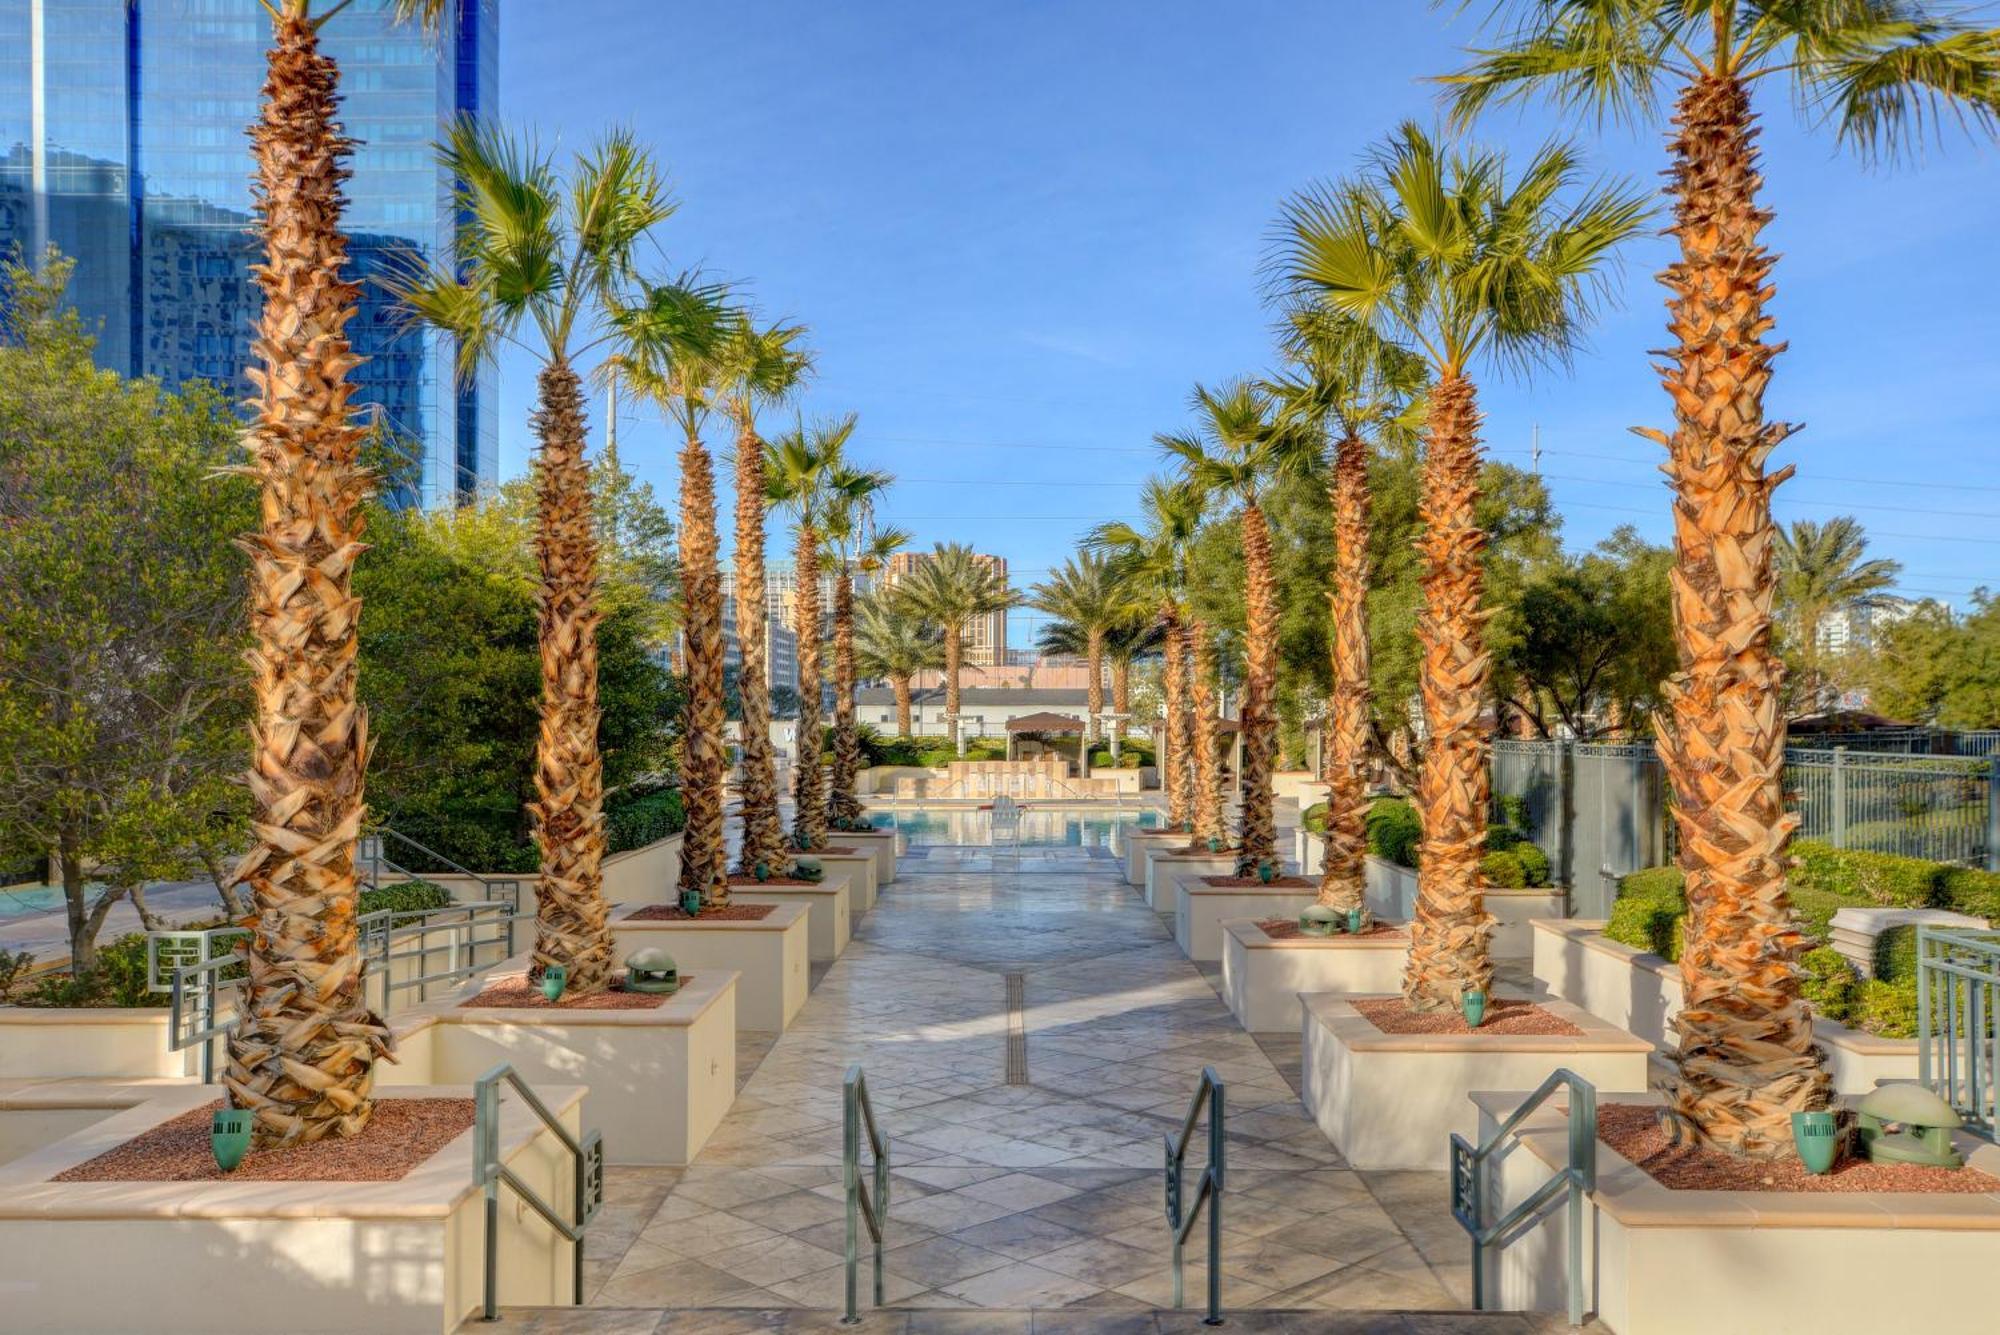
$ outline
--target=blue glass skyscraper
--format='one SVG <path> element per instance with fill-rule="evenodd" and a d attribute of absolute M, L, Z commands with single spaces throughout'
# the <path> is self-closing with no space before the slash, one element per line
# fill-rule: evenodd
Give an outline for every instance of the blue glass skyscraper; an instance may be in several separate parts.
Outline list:
<path fill-rule="evenodd" d="M 69 295 L 97 335 L 100 364 L 127 374 L 156 376 L 171 386 L 201 378 L 243 395 L 256 303 L 247 127 L 256 116 L 270 26 L 259 0 L 0 0 L 0 246 L 32 257 L 51 243 L 77 262 Z M 494 0 L 461 0 L 440 39 L 391 22 L 385 0 L 356 0 L 327 23 L 322 42 L 340 65 L 344 129 L 357 142 L 347 189 L 352 278 L 362 283 L 361 312 L 348 330 L 363 364 L 355 401 L 382 421 L 411 458 L 392 486 L 401 503 L 444 504 L 497 480 L 497 398 L 490 369 L 469 385 L 454 378 L 450 340 L 402 325 L 377 279 L 407 256 L 446 257 L 454 223 L 452 184 L 432 150 L 456 115 L 497 111 L 497 5 Z"/>

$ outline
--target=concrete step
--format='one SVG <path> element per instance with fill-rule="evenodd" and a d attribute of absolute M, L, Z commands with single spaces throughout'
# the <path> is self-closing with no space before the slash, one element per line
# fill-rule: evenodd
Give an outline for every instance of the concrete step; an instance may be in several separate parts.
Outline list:
<path fill-rule="evenodd" d="M 546 1307 L 503 1309 L 498 1323 L 465 1322 L 458 1335 L 505 1331 L 517 1335 L 748 1335 L 752 1332 L 853 1332 L 857 1335 L 1188 1335 L 1213 1329 L 1259 1335 L 1549 1335 L 1572 1328 L 1558 1315 L 1453 1311 L 1348 1311 L 1256 1309 L 1225 1312 L 1222 1327 L 1206 1327 L 1199 1310 L 1162 1311 L 1143 1308 L 1083 1308 L 1019 1309 L 864 1308 L 856 1325 L 843 1325 L 840 1312 L 802 1309 L 684 1308 L 664 1309 Z M 1583 1330 L 1603 1329 L 1592 1320 Z"/>

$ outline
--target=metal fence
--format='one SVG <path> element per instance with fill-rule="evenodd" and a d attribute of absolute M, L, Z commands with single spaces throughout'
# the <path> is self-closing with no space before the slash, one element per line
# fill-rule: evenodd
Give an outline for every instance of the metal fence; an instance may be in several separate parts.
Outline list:
<path fill-rule="evenodd" d="M 1666 864 L 1675 853 L 1675 831 L 1668 813 L 1672 795 L 1653 745 L 1503 740 L 1492 746 L 1492 785 L 1495 802 L 1518 800 L 1529 836 L 1549 853 L 1560 882 L 1571 885 L 1576 916 L 1608 916 L 1618 877 L 1641 868 Z M 1800 817 L 1799 836 L 1851 848 L 2000 870 L 2000 757 L 1988 758 L 1789 748 L 1783 778 L 1786 806 Z"/>
<path fill-rule="evenodd" d="M 1991 1141 L 2000 1137 L 2000 933 L 1918 926 L 1919 1079 L 1939 1094 L 1963 1116 L 1969 1129 Z"/>

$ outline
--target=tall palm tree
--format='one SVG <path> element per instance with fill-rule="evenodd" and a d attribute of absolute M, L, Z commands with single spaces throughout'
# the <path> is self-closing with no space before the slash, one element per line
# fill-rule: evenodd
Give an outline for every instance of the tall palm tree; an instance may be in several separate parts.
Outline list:
<path fill-rule="evenodd" d="M 794 622 L 797 639 L 798 755 L 794 778 L 793 846 L 801 852 L 825 848 L 828 817 L 824 776 L 820 765 L 822 702 L 820 563 L 824 528 L 831 499 L 830 467 L 855 429 L 856 418 L 850 417 L 808 428 L 803 422 L 768 447 L 766 455 L 766 500 L 791 512 L 796 540 Z"/>
<path fill-rule="evenodd" d="M 718 522 L 712 458 L 702 434 L 710 416 L 727 396 L 733 373 L 729 364 L 742 314 L 731 310 L 723 288 L 685 277 L 675 283 L 645 285 L 638 299 L 620 308 L 616 317 L 627 335 L 629 349 L 618 362 L 635 391 L 654 400 L 680 432 L 680 580 L 684 610 L 682 644 L 687 686 L 680 754 L 681 788 L 685 812 L 679 890 L 696 892 L 705 906 L 726 907 L 730 902 L 726 847 L 724 787 L 726 779 L 724 656 Z"/>
<path fill-rule="evenodd" d="M 1295 369 L 1273 386 L 1284 414 L 1305 429 L 1295 437 L 1317 456 L 1333 437 L 1332 459 L 1314 458 L 1315 472 L 1327 479 L 1335 543 L 1329 634 L 1331 678 L 1321 776 L 1328 784 L 1328 810 L 1318 902 L 1341 913 L 1365 908 L 1367 768 L 1372 722 L 1371 664 L 1366 607 L 1371 571 L 1368 549 L 1370 518 L 1369 462 L 1376 438 L 1407 435 L 1425 376 L 1422 361 L 1355 320 L 1314 306 L 1290 312 L 1285 349 Z"/>
<path fill-rule="evenodd" d="M 1467 991 L 1491 992 L 1488 941 L 1494 920 L 1484 911 L 1480 872 L 1489 800 L 1486 739 L 1480 716 L 1489 695 L 1490 662 L 1482 631 L 1484 533 L 1476 515 L 1481 461 L 1474 370 L 1482 361 L 1527 364 L 1561 356 L 1573 345 L 1600 289 L 1599 275 L 1612 249 L 1645 223 L 1642 199 L 1622 182 L 1579 188 L 1580 164 L 1570 148 L 1555 143 L 1539 150 L 1511 183 L 1501 154 L 1479 149 L 1445 150 L 1414 125 L 1404 125 L 1351 183 L 1307 190 L 1284 205 L 1272 267 L 1294 298 L 1354 319 L 1382 338 L 1420 351 L 1431 373 L 1421 503 L 1424 604 L 1418 622 L 1420 688 L 1428 734 L 1417 798 L 1423 826 L 1416 919 L 1403 989 L 1415 1010 L 1455 1009 Z"/>
<path fill-rule="evenodd" d="M 1213 781 L 1214 739 L 1212 717 L 1205 741 L 1198 742 L 1189 663 L 1191 618 L 1187 606 L 1189 551 L 1202 525 L 1203 497 L 1188 484 L 1155 477 L 1147 479 L 1140 493 L 1141 524 L 1113 521 L 1093 528 L 1084 541 L 1089 548 L 1111 556 L 1125 581 L 1138 593 L 1154 600 L 1164 641 L 1164 745 L 1160 759 L 1170 829 L 1189 832 L 1198 841 L 1220 835 L 1220 792 Z M 1205 790 L 1197 784 L 1196 746 L 1204 748 L 1212 770 Z"/>
<path fill-rule="evenodd" d="M 1673 1107 L 1678 1123 L 1709 1142 L 1758 1158 L 1792 1154 L 1789 1112 L 1826 1107 L 1830 1090 L 1799 989 L 1800 937 L 1792 930 L 1785 875 L 1794 821 L 1782 811 L 1782 667 L 1771 645 L 1773 523 L 1769 496 L 1790 470 L 1766 474 L 1767 458 L 1794 428 L 1766 420 L 1763 399 L 1780 345 L 1767 342 L 1774 261 L 1759 238 L 1772 213 L 1761 205 L 1751 88 L 1769 76 L 1789 76 L 1798 106 L 1834 123 L 1839 136 L 1866 154 L 1897 151 L 1947 110 L 1990 133 L 2000 121 L 2000 33 L 1975 26 L 1956 8 L 1923 0 L 1622 0 L 1520 0 L 1497 8 L 1506 18 L 1501 43 L 1449 80 L 1462 118 L 1493 102 L 1540 91 L 1567 107 L 1650 119 L 1667 87 L 1677 87 L 1668 177 L 1681 256 L 1659 276 L 1669 291 L 1670 339 L 1663 379 L 1675 414 L 1674 432 L 1640 431 L 1666 448 L 1675 502 L 1675 630 L 1681 663 L 1658 723 L 1662 759 L 1674 791 L 1689 909 Z"/>
<path fill-rule="evenodd" d="M 912 737 L 912 679 L 920 672 L 944 667 L 943 637 L 938 628 L 912 615 L 890 591 L 875 591 L 861 598 L 856 605 L 855 636 L 857 670 L 863 675 L 889 680 L 895 697 L 898 737 Z"/>
<path fill-rule="evenodd" d="M 1110 560 L 1087 549 L 1069 558 L 1045 580 L 1033 586 L 1026 602 L 1079 631 L 1083 638 L 1082 654 L 1088 666 L 1085 744 L 1097 741 L 1104 704 L 1103 684 L 1106 638 L 1113 626 L 1130 616 L 1130 596 Z"/>
<path fill-rule="evenodd" d="M 1790 529 L 1776 528 L 1776 589 L 1779 605 L 1785 610 L 1802 680 L 1801 694 L 1808 709 L 1820 705 L 1824 684 L 1820 643 L 1822 626 L 1835 611 L 1872 611 L 1890 602 L 1887 592 L 1901 575 L 1901 564 L 1891 559 L 1865 559 L 1867 540 L 1857 519 L 1841 515 L 1822 524 L 1807 520 L 1794 521 Z"/>
<path fill-rule="evenodd" d="M 780 323 L 759 328 L 746 317 L 736 319 L 722 352 L 728 388 L 726 407 L 736 426 L 734 571 L 737 633 L 741 652 L 740 683 L 742 746 L 740 798 L 742 818 L 739 870 L 752 875 L 758 865 L 780 872 L 789 868 L 770 731 L 770 698 L 765 686 L 768 663 L 765 543 L 766 496 L 765 447 L 756 427 L 756 409 L 785 400 L 809 372 L 812 357 L 803 347 L 804 328 Z"/>
<path fill-rule="evenodd" d="M 593 522 L 580 361 L 623 338 L 612 312 L 653 229 L 673 211 L 651 157 L 629 135 L 614 133 L 574 161 L 565 181 L 548 158 L 490 126 L 466 119 L 455 126 L 440 155 L 446 174 L 457 182 L 462 225 L 454 264 L 418 266 L 391 283 L 405 312 L 456 337 L 463 373 L 511 344 L 539 362 L 534 474 L 537 500 L 538 622 L 542 675 L 542 720 L 536 753 L 536 801 L 528 804 L 541 857 L 534 966 L 566 968 L 570 987 L 586 994 L 608 986 L 613 946 L 600 879 L 604 837 L 597 701 L 598 545 Z"/>
<path fill-rule="evenodd" d="M 1111 625 L 1101 636 L 1101 651 L 1111 684 L 1110 702 L 1112 714 L 1127 715 L 1130 709 L 1130 669 L 1142 656 L 1163 650 L 1167 638 L 1157 612 L 1141 605 L 1138 611 Z M 1037 646 L 1043 655 L 1071 658 L 1086 657 L 1090 638 L 1084 630 L 1066 619 L 1046 623 L 1038 637 Z"/>
<path fill-rule="evenodd" d="M 944 639 L 945 713 L 960 755 L 964 753 L 964 740 L 960 726 L 960 678 L 968 629 L 976 618 L 1004 612 L 1019 601 L 995 566 L 979 558 L 968 544 L 939 543 L 897 590 L 914 614 L 940 628 Z"/>
<path fill-rule="evenodd" d="M 871 829 L 855 788 L 862 755 L 855 713 L 856 662 L 854 603 L 855 574 L 884 568 L 890 556 L 909 541 L 909 534 L 901 530 L 873 528 L 873 505 L 894 479 L 885 471 L 859 469 L 841 460 L 832 468 L 829 482 L 832 498 L 825 530 L 834 571 L 833 633 L 835 713 L 828 792 L 828 823 L 833 830 L 850 831 Z"/>
<path fill-rule="evenodd" d="M 1229 497 L 1236 505 L 1245 576 L 1245 687 L 1239 719 L 1244 747 L 1237 871 L 1240 876 L 1254 876 L 1262 866 L 1278 864 L 1273 794 L 1276 742 L 1275 696 L 1278 614 L 1270 528 L 1262 503 L 1266 487 L 1298 452 L 1287 447 L 1287 432 L 1276 422 L 1272 396 L 1249 381 L 1235 381 L 1216 390 L 1197 385 L 1191 400 L 1199 421 L 1194 433 L 1159 436 L 1160 447 L 1180 463 L 1189 484 L 1207 495 Z"/>
<path fill-rule="evenodd" d="M 224 1082 L 233 1106 L 250 1110 L 260 1145 L 358 1135 L 372 1115 L 373 1062 L 393 1050 L 387 1027 L 366 1005 L 357 931 L 356 841 L 364 809 L 367 726 L 355 679 L 359 605 L 352 592 L 353 561 L 364 548 L 360 510 L 371 480 L 358 455 L 363 432 L 350 410 L 351 372 L 359 363 L 344 328 L 357 312 L 359 286 L 346 278 L 347 238 L 342 229 L 344 162 L 352 147 L 338 121 L 339 70 L 319 46 L 319 28 L 341 5 L 314 16 L 310 0 L 276 0 L 258 121 L 251 128 L 257 223 L 265 257 L 255 276 L 263 298 L 254 349 L 262 365 L 250 368 L 254 413 L 244 436 L 251 471 L 261 487 L 263 523 L 241 541 L 251 566 L 252 766 L 246 777 L 255 805 L 251 846 L 231 873 L 232 885 L 248 886 L 255 915 L 247 948 L 241 1022 L 229 1040 Z M 395 13 L 436 31 L 444 20 L 443 0 L 396 0 Z"/>

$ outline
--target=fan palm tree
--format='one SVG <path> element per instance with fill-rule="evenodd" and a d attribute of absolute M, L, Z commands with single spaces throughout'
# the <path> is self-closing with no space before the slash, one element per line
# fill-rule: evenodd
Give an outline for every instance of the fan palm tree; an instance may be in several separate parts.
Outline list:
<path fill-rule="evenodd" d="M 542 719 L 536 757 L 536 800 L 529 805 L 541 858 L 533 966 L 566 968 L 570 987 L 586 994 L 608 986 L 613 945 L 600 881 L 604 839 L 597 697 L 598 552 L 585 450 L 585 409 L 578 361 L 623 338 L 612 312 L 633 275 L 639 247 L 673 210 L 654 162 L 629 136 L 615 133 L 575 160 L 566 184 L 550 160 L 493 128 L 468 119 L 456 125 L 441 152 L 442 167 L 458 186 L 462 225 L 454 264 L 419 266 L 391 282 L 405 312 L 456 337 L 461 371 L 468 372 L 507 345 L 523 348 L 540 363 L 535 415 L 539 634 L 542 670 Z"/>
<path fill-rule="evenodd" d="M 1511 183 L 1501 154 L 1480 149 L 1444 150 L 1415 125 L 1404 125 L 1354 182 L 1306 191 L 1285 204 L 1272 263 L 1274 275 L 1297 301 L 1352 318 L 1380 337 L 1420 352 L 1431 373 L 1420 509 L 1423 607 L 1418 622 L 1420 688 L 1429 736 L 1416 798 L 1423 826 L 1417 910 L 1404 984 L 1405 999 L 1417 1010 L 1456 1009 L 1466 991 L 1491 992 L 1487 944 L 1494 920 L 1484 911 L 1480 871 L 1489 801 L 1486 740 L 1480 716 L 1489 695 L 1490 663 L 1482 631 L 1484 533 L 1476 516 L 1481 464 L 1474 370 L 1483 360 L 1529 364 L 1567 353 L 1587 317 L 1610 251 L 1646 221 L 1643 200 L 1622 182 L 1579 188 L 1580 164 L 1571 149 L 1555 143 L 1538 151 Z"/>
<path fill-rule="evenodd" d="M 1193 709 L 1190 657 L 1198 626 L 1188 611 L 1189 551 L 1201 527 L 1204 501 L 1199 491 L 1185 483 L 1156 477 L 1147 479 L 1140 494 L 1141 525 L 1115 521 L 1096 526 L 1085 539 L 1086 547 L 1110 556 L 1135 594 L 1151 598 L 1157 605 L 1157 622 L 1164 638 L 1164 744 L 1159 762 L 1168 805 L 1168 829 L 1189 832 L 1197 843 L 1221 835 L 1219 775 L 1214 770 L 1215 742 L 1212 695 L 1206 717 Z M 1206 770 L 1196 762 L 1206 755 Z"/>
<path fill-rule="evenodd" d="M 357 1135 L 371 1118 L 373 1063 L 393 1049 L 388 1029 L 366 1004 L 357 931 L 356 842 L 364 810 L 363 781 L 368 752 L 366 713 L 358 698 L 355 671 L 359 605 L 352 592 L 353 561 L 363 551 L 361 510 L 371 479 L 358 454 L 364 431 L 349 408 L 356 357 L 344 328 L 356 315 L 359 286 L 346 278 L 347 238 L 342 229 L 344 162 L 352 147 L 338 121 L 339 69 L 319 46 L 319 28 L 343 6 L 336 2 L 315 17 L 311 0 L 266 3 L 274 25 L 258 119 L 251 129 L 258 234 L 265 256 L 255 276 L 263 298 L 254 347 L 252 418 L 245 435 L 249 471 L 261 487 L 263 523 L 241 541 L 251 566 L 252 765 L 246 777 L 255 805 L 251 846 L 231 872 L 231 886 L 247 885 L 254 906 L 239 1027 L 230 1035 L 224 1080 L 232 1105 L 252 1111 L 255 1139 L 263 1145 Z M 396 0 L 395 14 L 436 31 L 445 19 L 444 0 Z"/>
<path fill-rule="evenodd" d="M 898 737 L 912 737 L 912 679 L 920 672 L 944 667 L 943 637 L 938 628 L 912 615 L 890 591 L 865 595 L 856 604 L 855 637 L 857 669 L 863 676 L 887 679 L 893 689 L 896 705 Z"/>
<path fill-rule="evenodd" d="M 901 530 L 873 528 L 873 505 L 894 479 L 885 471 L 859 469 L 837 460 L 828 478 L 831 497 L 825 532 L 834 571 L 833 635 L 835 712 L 828 794 L 828 821 L 831 828 L 845 832 L 870 828 L 855 788 L 862 755 L 855 714 L 856 663 L 854 605 L 854 580 L 856 573 L 869 573 L 885 567 L 891 555 L 909 542 L 909 534 Z"/>
<path fill-rule="evenodd" d="M 825 784 L 820 762 L 822 705 L 820 566 L 823 534 L 831 498 L 830 469 L 856 427 L 856 419 L 851 416 L 808 428 L 803 422 L 766 449 L 766 500 L 790 512 L 796 538 L 794 624 L 798 644 L 797 691 L 799 697 L 798 756 L 794 779 L 793 846 L 801 852 L 825 848 L 828 816 Z"/>
<path fill-rule="evenodd" d="M 729 903 L 724 801 L 727 766 L 724 658 L 718 520 L 712 457 L 701 435 L 710 416 L 728 395 L 741 313 L 729 308 L 724 288 L 686 277 L 672 284 L 645 284 L 638 298 L 615 312 L 629 349 L 616 362 L 635 391 L 656 401 L 666 418 L 680 428 L 680 576 L 683 606 L 682 648 L 687 685 L 680 753 L 681 787 L 685 813 L 679 890 L 696 892 L 704 906 L 726 907 Z"/>
<path fill-rule="evenodd" d="M 1798 106 L 1834 123 L 1839 137 L 1869 155 L 1895 152 L 1948 110 L 1989 133 L 2000 121 L 2000 32 L 1976 26 L 1954 7 L 1923 0 L 1522 0 L 1497 7 L 1506 20 L 1501 44 L 1449 79 L 1461 118 L 1497 101 L 1543 91 L 1567 108 L 1649 118 L 1669 84 L 1677 88 L 1668 177 L 1681 256 L 1661 274 L 1671 314 L 1663 380 L 1676 418 L 1673 432 L 1640 431 L 1666 448 L 1675 502 L 1675 628 L 1680 661 L 1659 725 L 1662 760 L 1674 791 L 1689 909 L 1673 1107 L 1678 1123 L 1708 1142 L 1758 1158 L 1792 1154 L 1789 1112 L 1826 1107 L 1830 1090 L 1800 991 L 1800 937 L 1791 929 L 1785 870 L 1794 820 L 1782 811 L 1782 667 L 1771 645 L 1774 531 L 1769 496 L 1790 470 L 1767 475 L 1766 460 L 1794 427 L 1766 420 L 1763 399 L 1780 345 L 1767 342 L 1774 261 L 1759 237 L 1772 215 L 1761 203 L 1751 88 L 1769 76 L 1789 77 Z"/>
<path fill-rule="evenodd" d="M 1244 750 L 1237 874 L 1253 877 L 1263 865 L 1278 865 L 1272 782 L 1276 756 L 1276 720 L 1273 710 L 1277 663 L 1277 602 L 1270 527 L 1262 505 L 1265 488 L 1297 456 L 1276 419 L 1271 395 L 1249 381 L 1237 381 L 1215 390 L 1197 385 L 1191 400 L 1199 421 L 1195 433 L 1158 436 L 1159 446 L 1180 463 L 1187 483 L 1208 496 L 1227 497 L 1236 504 L 1245 575 L 1245 683 L 1240 718 Z"/>
<path fill-rule="evenodd" d="M 1032 587 L 1026 602 L 1079 631 L 1083 639 L 1082 654 L 1088 664 L 1086 744 L 1096 741 L 1104 708 L 1103 682 L 1106 638 L 1113 626 L 1130 615 L 1130 596 L 1109 560 L 1087 549 L 1068 559 L 1044 581 Z"/>
<path fill-rule="evenodd" d="M 1001 573 L 964 544 L 940 542 L 899 587 L 897 592 L 916 616 L 941 628 L 945 658 L 945 714 L 960 755 L 964 753 L 964 740 L 960 727 L 960 677 L 968 628 L 976 618 L 1006 611 L 1019 601 Z"/>
<path fill-rule="evenodd" d="M 1166 642 L 1165 630 L 1155 609 L 1139 606 L 1137 611 L 1114 623 L 1102 635 L 1101 651 L 1109 679 L 1111 712 L 1120 715 L 1130 713 L 1130 669 L 1141 657 L 1164 650 Z M 1058 657 L 1078 658 L 1087 656 L 1089 637 L 1081 628 L 1065 619 L 1046 623 L 1038 636 L 1037 647 L 1043 655 Z"/>
<path fill-rule="evenodd" d="M 782 875 L 790 866 L 782 825 L 770 724 L 770 698 L 766 690 L 768 639 L 765 550 L 766 489 L 765 448 L 755 425 L 758 407 L 780 402 L 793 392 L 811 368 L 811 355 L 803 348 L 803 327 L 775 324 L 760 328 L 741 316 L 732 325 L 722 356 L 728 387 L 726 407 L 736 426 L 734 571 L 737 632 L 742 659 L 739 673 L 742 744 L 740 795 L 742 822 L 739 871 L 752 875 L 759 864 Z"/>
<path fill-rule="evenodd" d="M 1372 721 L 1371 668 L 1366 606 L 1371 573 L 1368 549 L 1370 517 L 1369 462 L 1375 440 L 1388 435 L 1406 436 L 1425 376 L 1422 361 L 1356 320 L 1314 307 L 1291 312 L 1285 346 L 1295 370 L 1272 386 L 1284 414 L 1303 428 L 1297 438 L 1316 455 L 1323 454 L 1327 437 L 1335 438 L 1331 459 L 1314 458 L 1315 472 L 1327 479 L 1335 540 L 1333 586 L 1329 592 L 1331 681 L 1322 774 L 1328 786 L 1328 810 L 1318 902 L 1342 914 L 1365 907 L 1367 767 Z"/>
<path fill-rule="evenodd" d="M 1776 528 L 1776 591 L 1779 604 L 1788 613 L 1788 628 L 1800 669 L 1801 693 L 1808 708 L 1819 707 L 1825 682 L 1820 645 L 1822 626 L 1835 611 L 1872 611 L 1890 602 L 1887 592 L 1901 575 L 1901 564 L 1891 559 L 1865 559 L 1867 540 L 1860 524 L 1852 517 L 1840 515 L 1822 524 L 1807 520 L 1794 521 L 1790 529 Z"/>

